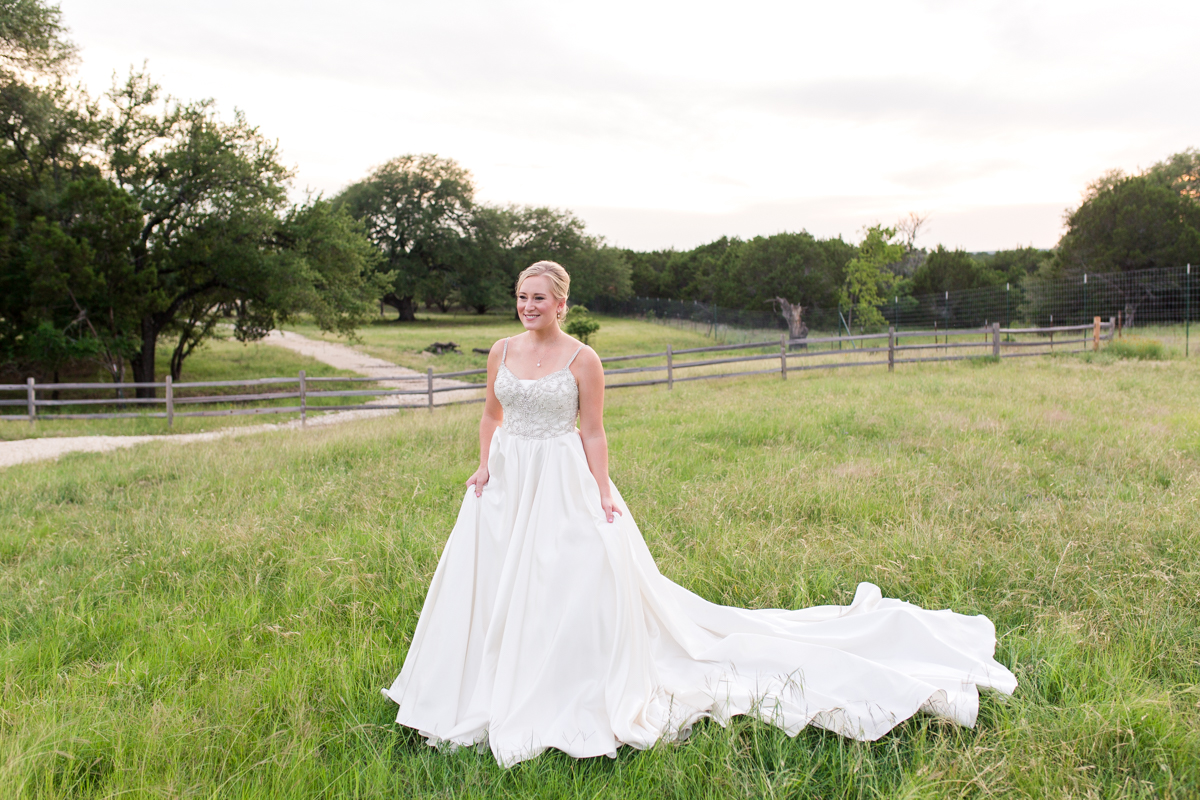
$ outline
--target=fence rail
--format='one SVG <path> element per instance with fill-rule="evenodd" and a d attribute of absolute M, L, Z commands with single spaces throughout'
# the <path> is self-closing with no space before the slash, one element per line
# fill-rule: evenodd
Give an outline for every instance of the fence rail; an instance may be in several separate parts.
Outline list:
<path fill-rule="evenodd" d="M 85 383 L 37 383 L 30 377 L 25 384 L 0 384 L 0 393 L 23 392 L 23 399 L 0 398 L 0 407 L 25 407 L 25 414 L 0 414 L 0 420 L 16 421 L 147 418 L 166 419 L 170 428 L 175 417 L 204 417 L 299 413 L 303 425 L 310 411 L 389 410 L 484 402 L 481 396 L 435 403 L 435 394 L 481 391 L 484 384 L 433 385 L 437 382 L 485 374 L 486 368 L 436 374 L 430 366 L 424 375 L 361 377 L 309 377 L 301 370 L 297 376 L 224 381 L 174 382 L 169 376 L 164 382 L 109 384 Z M 670 390 L 676 382 L 775 374 L 786 380 L 788 372 L 886 365 L 891 372 L 896 364 L 954 361 L 985 356 L 1004 358 L 1043 355 L 1077 346 L 1098 349 L 1101 341 L 1110 341 L 1119 330 L 1115 317 L 1104 323 L 1097 316 L 1090 325 L 1025 328 L 1001 328 L 998 322 L 987 327 L 949 331 L 903 331 L 849 336 L 790 339 L 786 333 L 776 340 L 675 350 L 668 344 L 666 351 L 601 358 L 603 364 L 660 358 L 666 363 L 604 370 L 606 377 L 665 372 L 665 376 L 605 384 L 608 389 L 666 384 Z M 38 393 L 103 389 L 121 391 L 138 388 L 164 389 L 164 397 L 54 399 L 38 397 Z M 176 390 L 221 387 L 253 387 L 296 384 L 296 390 L 176 397 Z M 310 405 L 310 398 L 397 397 L 424 397 L 424 403 L 367 403 L 352 405 Z M 120 411 L 96 413 L 38 413 L 43 409 L 96 405 L 117 406 L 163 405 L 164 411 Z M 766 369 L 677 375 L 679 370 L 775 360 L 778 364 Z M 299 404 L 187 411 L 177 409 L 202 404 L 259 402 L 299 399 Z M 770 349 L 774 352 L 676 362 L 677 355 Z M 382 384 L 371 388 L 312 390 L 311 384 L 367 382 Z M 809 363 L 799 360 L 851 355 L 855 360 Z M 942 355 L 897 357 L 910 351 L 942 351 Z M 1049 337 L 1031 341 L 1003 340 L 1017 334 Z M 949 351 L 967 348 L 982 349 L 987 352 L 952 356 Z M 1092 335 L 1054 341 L 1054 335 L 1087 332 Z M 934 337 L 934 343 L 900 344 L 901 340 Z M 886 359 L 861 360 L 861 356 L 887 353 Z M 396 384 L 419 382 L 419 388 L 392 388 Z M 818 344 L 829 344 L 829 349 L 816 349 Z M 966 337 L 976 341 L 949 341 Z"/>

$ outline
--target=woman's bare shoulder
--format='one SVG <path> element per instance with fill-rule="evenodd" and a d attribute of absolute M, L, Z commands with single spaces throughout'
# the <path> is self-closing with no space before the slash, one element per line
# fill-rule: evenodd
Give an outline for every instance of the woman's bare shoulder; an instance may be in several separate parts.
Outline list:
<path fill-rule="evenodd" d="M 505 345 L 507 338 L 501 338 L 494 342 L 489 351 L 488 358 L 488 362 L 489 366 L 498 364 L 503 356 Z"/>
<path fill-rule="evenodd" d="M 600 358 L 596 352 L 589 346 L 585 344 L 579 348 L 573 364 L 590 369 L 598 368 L 602 368 Z"/>

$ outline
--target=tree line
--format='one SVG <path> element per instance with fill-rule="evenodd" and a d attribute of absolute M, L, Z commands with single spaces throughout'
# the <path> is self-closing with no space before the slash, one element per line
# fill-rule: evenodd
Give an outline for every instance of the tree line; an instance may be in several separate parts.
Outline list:
<path fill-rule="evenodd" d="M 609 246 L 569 210 L 478 203 L 470 171 L 451 159 L 428 154 L 394 157 L 333 197 L 289 201 L 292 170 L 282 163 L 277 145 L 239 112 L 223 119 L 212 100 L 185 102 L 171 98 L 143 72 L 135 71 L 98 99 L 69 83 L 77 51 L 66 37 L 59 10 L 44 0 L 0 0 L 0 374 L 50 373 L 91 363 L 115 381 L 153 382 L 160 346 L 169 349 L 169 373 L 178 380 L 185 360 L 223 325 L 242 341 L 252 341 L 301 313 L 326 330 L 350 333 L 388 305 L 401 321 L 414 319 L 419 307 L 485 312 L 510 306 L 515 275 L 533 261 L 550 258 L 571 269 L 573 302 L 641 296 L 701 301 L 729 308 L 761 311 L 784 300 L 786 316 L 801 307 L 839 308 L 853 327 L 867 329 L 883 324 L 880 307 L 901 298 L 1064 276 L 1200 262 L 1200 151 L 1188 149 L 1134 175 L 1111 171 L 1089 187 L 1080 205 L 1066 216 L 1066 233 L 1055 249 L 1018 248 L 987 254 L 915 245 L 924 219 L 914 213 L 892 226 L 870 225 L 857 243 L 795 231 L 745 239 L 725 237 L 691 249 L 642 252 Z"/>
<path fill-rule="evenodd" d="M 1008 285 L 1020 286 L 1031 280 L 1059 280 L 1089 273 L 1123 272 L 1200 263 L 1200 150 L 1191 147 L 1133 175 L 1113 170 L 1088 186 L 1078 207 L 1065 213 L 1065 233 L 1053 250 L 1022 247 L 988 253 L 972 253 L 939 245 L 929 249 L 915 246 L 924 218 L 914 213 L 890 227 L 877 225 L 866 228 L 858 245 L 839 238 L 819 239 L 803 231 L 749 239 L 723 238 L 688 251 L 624 252 L 631 265 L 631 288 L 637 296 L 700 301 L 731 309 L 763 310 L 780 298 L 809 307 L 841 310 L 866 328 L 883 324 L 879 306 L 919 296 Z"/>

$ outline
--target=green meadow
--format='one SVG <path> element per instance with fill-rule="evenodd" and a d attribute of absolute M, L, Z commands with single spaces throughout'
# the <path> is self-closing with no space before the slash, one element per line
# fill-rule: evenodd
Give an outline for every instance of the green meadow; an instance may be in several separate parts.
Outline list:
<path fill-rule="evenodd" d="M 805 373 L 621 390 L 606 398 L 612 473 L 664 574 L 711 600 L 755 608 L 848 602 L 860 580 L 921 606 L 987 614 L 997 624 L 999 660 L 1014 669 L 1021 685 L 1010 699 L 985 693 L 977 728 L 964 729 L 920 715 L 872 744 L 809 729 L 792 739 L 763 722 L 701 723 L 685 742 L 578 762 L 555 752 L 503 771 L 487 752 L 435 750 L 392 722 L 394 706 L 380 695 L 401 666 L 429 581 L 477 459 L 477 405 L 408 412 L 384 418 L 179 447 L 159 443 L 105 454 L 77 454 L 0 471 L 0 792 L 4 798 L 171 798 L 474 797 L 685 798 L 1196 797 L 1200 788 L 1200 360 L 1122 358 L 1101 354 Z M 373 325 L 362 332 L 364 350 L 397 361 L 435 340 L 483 347 L 517 325 L 487 317 L 470 329 Z M 602 354 L 640 351 L 656 328 L 618 346 L 619 325 L 608 320 L 596 340 Z M 668 341 L 683 348 L 680 331 L 663 328 Z"/>

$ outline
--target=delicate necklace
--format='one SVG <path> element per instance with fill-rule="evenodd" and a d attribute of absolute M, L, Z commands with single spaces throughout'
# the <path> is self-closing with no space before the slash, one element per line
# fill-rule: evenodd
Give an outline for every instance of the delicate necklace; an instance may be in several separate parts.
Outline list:
<path fill-rule="evenodd" d="M 536 367 L 540 368 L 542 360 L 543 357 L 544 357 L 544 353 L 543 355 L 538 357 Z"/>

